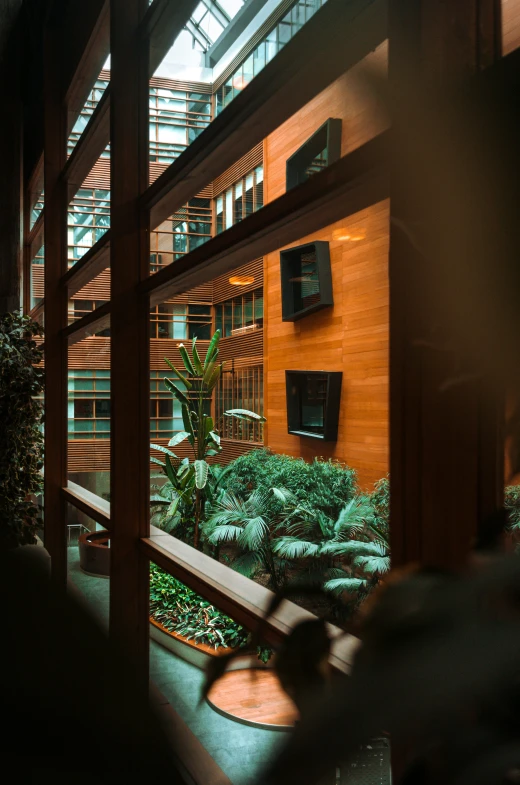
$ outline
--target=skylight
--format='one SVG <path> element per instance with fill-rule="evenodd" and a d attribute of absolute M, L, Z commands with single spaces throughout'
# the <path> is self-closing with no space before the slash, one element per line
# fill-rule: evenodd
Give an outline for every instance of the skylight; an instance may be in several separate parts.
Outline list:
<path fill-rule="evenodd" d="M 205 52 L 212 46 L 243 6 L 247 0 L 211 0 L 202 0 L 195 9 L 186 26 L 192 38 L 192 46 L 200 51 Z"/>

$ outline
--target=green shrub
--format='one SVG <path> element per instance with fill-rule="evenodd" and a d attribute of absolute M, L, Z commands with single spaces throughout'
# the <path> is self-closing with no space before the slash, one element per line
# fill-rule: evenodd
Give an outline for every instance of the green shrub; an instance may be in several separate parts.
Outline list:
<path fill-rule="evenodd" d="M 0 321 L 0 547 L 9 548 L 36 542 L 36 533 L 41 523 L 38 507 L 30 497 L 40 493 L 42 488 L 43 438 L 40 428 L 42 417 L 42 405 L 35 399 L 43 390 L 43 370 L 35 366 L 42 360 L 42 352 L 33 338 L 41 333 L 41 327 L 30 319 L 15 312 L 2 315 Z"/>
<path fill-rule="evenodd" d="M 388 538 L 389 532 L 390 506 L 390 478 L 386 476 L 375 483 L 374 490 L 370 495 L 370 503 L 372 504 L 374 511 L 375 524 L 379 531 Z"/>
<path fill-rule="evenodd" d="M 245 498 L 255 489 L 268 494 L 271 488 L 286 488 L 308 507 L 321 511 L 335 520 L 344 506 L 354 496 L 356 488 L 356 474 L 354 470 L 336 461 L 330 460 L 314 459 L 312 463 L 307 463 L 302 459 L 274 453 L 267 449 L 263 448 L 247 453 L 233 461 L 225 482 L 226 489 L 238 497 Z"/>
<path fill-rule="evenodd" d="M 509 519 L 511 527 L 514 530 L 520 528 L 520 485 L 515 485 L 505 487 L 504 505 L 509 513 Z"/>
<path fill-rule="evenodd" d="M 249 641 L 249 634 L 243 627 L 221 612 L 195 592 L 155 565 L 150 566 L 150 616 L 167 629 L 195 642 L 205 644 L 215 648 L 224 647 L 235 648 L 244 646 Z"/>

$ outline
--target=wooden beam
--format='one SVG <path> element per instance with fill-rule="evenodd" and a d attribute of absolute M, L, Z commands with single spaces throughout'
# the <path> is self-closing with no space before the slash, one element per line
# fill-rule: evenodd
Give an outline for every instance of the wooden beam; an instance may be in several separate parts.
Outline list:
<path fill-rule="evenodd" d="M 284 246 L 308 234 L 388 197 L 390 188 L 387 171 L 387 159 L 389 143 L 389 132 L 385 132 L 325 169 L 300 186 L 291 190 L 242 221 L 147 279 L 140 287 L 151 295 L 150 306 L 158 304 L 175 295 L 208 281 L 258 257 Z"/>
<path fill-rule="evenodd" d="M 44 244 L 44 211 L 42 211 L 30 232 L 27 239 L 27 242 L 30 264 Z"/>
<path fill-rule="evenodd" d="M 43 326 L 45 310 L 45 302 L 43 299 L 39 304 L 29 311 L 29 314 L 33 321 L 40 323 Z"/>
<path fill-rule="evenodd" d="M 110 45 L 109 41 L 110 35 L 110 0 L 95 0 L 94 7 L 90 9 L 94 16 L 89 38 L 79 60 L 65 97 L 65 102 L 67 109 L 67 136 L 69 135 L 106 60 L 110 52 Z M 85 13 L 89 12 L 88 8 L 82 10 L 81 15 L 77 15 L 76 19 L 85 26 Z M 74 4 L 74 10 L 78 11 Z"/>
<path fill-rule="evenodd" d="M 141 26 L 141 39 L 149 41 L 149 76 L 153 75 L 176 39 L 198 4 L 199 0 L 179 0 L 173 3 L 168 0 L 154 0 L 147 10 Z"/>
<path fill-rule="evenodd" d="M 110 228 L 104 234 L 85 255 L 70 268 L 64 276 L 62 282 L 68 291 L 69 297 L 81 290 L 81 288 L 110 266 Z"/>
<path fill-rule="evenodd" d="M 46 306 L 45 364 L 44 507 L 44 541 L 51 558 L 53 580 L 65 591 L 67 572 L 66 507 L 61 490 L 66 483 L 67 473 L 67 350 L 62 331 L 67 326 L 67 292 L 61 285 L 61 278 L 66 268 L 67 258 L 66 191 L 61 175 L 66 159 L 66 122 L 62 90 L 61 28 L 59 19 L 49 23 L 45 32 L 44 55 L 44 182 L 46 207 L 45 230 L 45 251 L 44 294 Z"/>
<path fill-rule="evenodd" d="M 27 190 L 29 201 L 28 207 L 30 212 L 34 206 L 44 187 L 44 164 L 43 153 L 42 153 L 29 178 Z"/>
<path fill-rule="evenodd" d="M 140 546 L 154 563 L 199 593 L 226 613 L 251 630 L 256 629 L 273 597 L 273 593 L 268 589 L 182 542 L 156 527 L 150 526 L 150 537 L 142 540 Z M 62 490 L 65 500 L 106 528 L 111 530 L 111 504 L 100 497 L 69 480 Z M 314 615 L 287 599 L 280 607 L 268 626 L 271 643 L 279 643 L 293 629 L 295 624 L 304 619 L 315 619 Z M 338 671 L 349 672 L 360 640 L 351 635 L 342 636 L 340 629 L 330 624 L 329 630 L 334 641 L 330 662 Z"/>
<path fill-rule="evenodd" d="M 79 342 L 85 338 L 90 337 L 101 331 L 110 327 L 111 321 L 110 315 L 111 313 L 111 303 L 107 302 L 98 308 L 82 317 L 66 327 L 63 332 L 69 346 Z"/>
<path fill-rule="evenodd" d="M 97 523 L 104 526 L 108 529 L 110 528 L 110 503 L 106 501 L 89 491 L 69 480 L 66 487 L 62 488 L 62 494 L 66 502 L 72 505 L 84 513 Z"/>
<path fill-rule="evenodd" d="M 141 547 L 149 559 L 192 589 L 248 629 L 255 630 L 263 619 L 273 597 L 273 592 L 257 583 L 155 527 L 151 527 L 151 536 L 142 540 Z M 276 644 L 281 642 L 299 622 L 316 618 L 313 614 L 286 599 L 266 625 L 266 637 L 270 643 Z M 359 644 L 359 639 L 351 635 L 343 635 L 339 628 L 329 624 L 329 632 L 335 641 L 331 663 L 344 673 L 350 670 L 355 652 Z"/>
<path fill-rule="evenodd" d="M 438 167 L 429 148 L 419 148 L 425 123 L 423 93 L 434 85 L 447 93 L 456 85 L 470 86 L 478 81 L 488 81 L 485 74 L 477 80 L 474 76 L 496 56 L 496 0 L 466 0 L 448 5 L 441 0 L 390 0 L 389 90 L 392 102 L 391 110 L 396 143 L 392 157 L 389 275 L 390 279 L 390 451 L 391 507 L 390 541 L 393 565 L 398 566 L 412 561 L 438 567 L 458 568 L 465 562 L 481 521 L 498 507 L 503 489 L 503 446 L 500 421 L 501 391 L 487 389 L 480 369 L 457 349 L 459 335 L 452 335 L 456 308 L 443 293 L 456 291 L 463 267 L 456 270 L 442 262 L 426 238 L 436 238 L 443 229 L 433 222 L 444 195 L 437 182 L 450 189 L 445 151 L 434 129 L 426 144 L 437 145 Z M 422 227 L 420 250 L 401 227 Z M 461 384 L 461 366 L 468 379 Z M 411 127 L 416 138 L 408 144 Z"/>
<path fill-rule="evenodd" d="M 108 85 L 71 154 L 64 169 L 63 176 L 67 183 L 67 195 L 70 202 L 109 143 L 110 129 L 110 85 Z"/>
<path fill-rule="evenodd" d="M 342 0 L 329 0 L 323 7 L 231 103 L 211 123 L 149 188 L 143 197 L 143 205 L 150 210 L 150 226 L 152 230 L 261 141 L 336 79 L 376 48 L 387 36 L 386 0 L 357 0 L 347 3 Z"/>
<path fill-rule="evenodd" d="M 111 237 L 110 241 L 111 273 L 111 465 L 112 536 L 110 611 L 110 635 L 115 644 L 123 648 L 135 666 L 144 700 L 148 689 L 149 611 L 149 564 L 139 545 L 139 539 L 149 535 L 149 426 L 150 365 L 149 356 L 149 306 L 147 298 L 138 296 L 138 285 L 149 273 L 149 234 L 138 201 L 148 184 L 149 140 L 149 86 L 147 41 L 139 41 L 140 24 L 147 6 L 146 0 L 111 0 L 111 107 L 110 120 L 111 160 Z"/>

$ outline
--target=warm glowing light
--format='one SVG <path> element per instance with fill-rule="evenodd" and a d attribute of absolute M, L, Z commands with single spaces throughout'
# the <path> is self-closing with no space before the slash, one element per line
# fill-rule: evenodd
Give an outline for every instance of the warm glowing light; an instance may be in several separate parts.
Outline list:
<path fill-rule="evenodd" d="M 246 87 L 249 82 L 245 78 L 243 75 L 238 75 L 233 78 L 232 83 L 233 88 L 237 90 L 242 90 Z"/>
<path fill-rule="evenodd" d="M 366 231 L 363 229 L 349 229 L 345 227 L 341 227 L 332 231 L 332 239 L 338 241 L 346 241 L 355 242 L 366 239 Z"/>
<path fill-rule="evenodd" d="M 245 286 L 254 283 L 255 279 L 254 276 L 249 276 L 246 275 L 242 276 L 233 276 L 229 278 L 229 284 L 237 286 Z"/>

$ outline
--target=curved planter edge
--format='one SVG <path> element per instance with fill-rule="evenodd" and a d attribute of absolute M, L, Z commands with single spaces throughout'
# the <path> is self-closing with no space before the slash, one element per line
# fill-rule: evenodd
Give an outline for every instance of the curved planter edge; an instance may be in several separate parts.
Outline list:
<path fill-rule="evenodd" d="M 167 631 L 155 620 L 150 619 L 150 636 L 153 640 L 169 650 L 177 656 L 201 669 L 205 669 L 210 661 L 224 653 L 228 653 L 233 650 L 221 648 L 213 652 L 207 645 L 203 647 L 174 633 Z M 260 661 L 254 654 L 244 654 L 230 663 L 228 670 L 236 670 L 254 668 L 272 668 L 272 660 L 265 664 Z"/>

